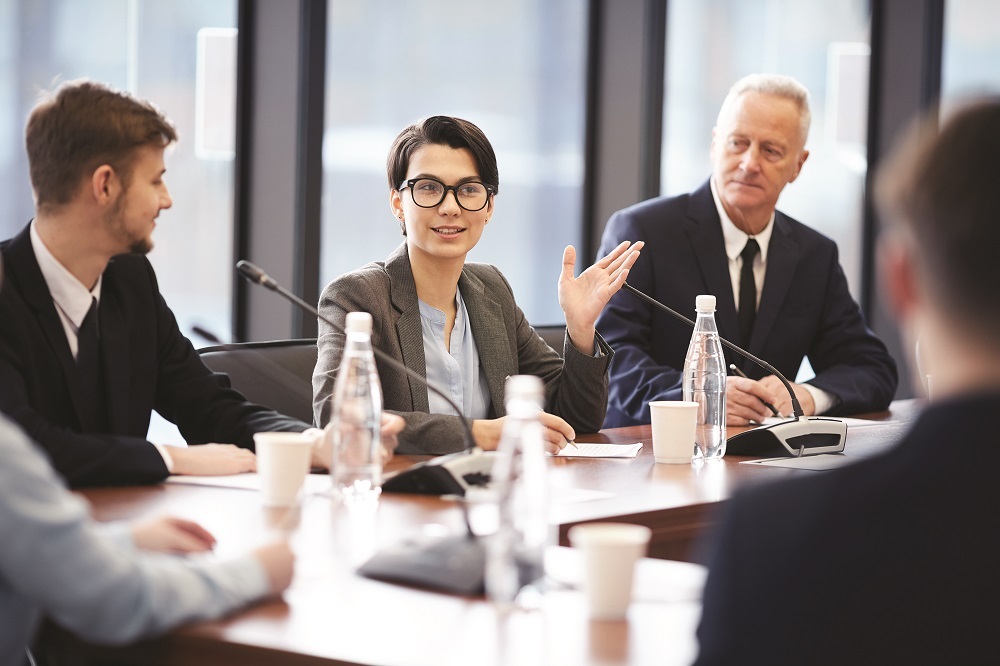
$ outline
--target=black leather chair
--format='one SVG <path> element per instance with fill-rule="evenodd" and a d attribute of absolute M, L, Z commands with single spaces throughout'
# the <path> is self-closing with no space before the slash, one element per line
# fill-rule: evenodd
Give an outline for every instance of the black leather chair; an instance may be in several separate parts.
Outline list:
<path fill-rule="evenodd" d="M 239 343 L 201 348 L 199 353 L 204 363 L 213 371 L 228 374 L 233 386 L 251 401 L 307 423 L 313 423 L 311 379 L 317 357 L 316 338 L 245 343 Z"/>
<path fill-rule="evenodd" d="M 556 325 L 554 326 L 537 326 L 533 327 L 537 334 L 551 347 L 562 357 L 564 349 L 563 347 L 566 327 L 563 325 Z"/>

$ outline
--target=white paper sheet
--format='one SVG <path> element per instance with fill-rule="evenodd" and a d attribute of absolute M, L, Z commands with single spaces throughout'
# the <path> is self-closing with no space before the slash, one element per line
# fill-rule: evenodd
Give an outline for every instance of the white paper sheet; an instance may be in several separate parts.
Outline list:
<path fill-rule="evenodd" d="M 895 425 L 900 422 L 892 420 L 884 420 L 880 421 L 845 417 L 821 417 L 828 418 L 846 423 L 849 428 L 867 427 L 889 425 Z M 789 420 L 789 417 L 767 417 L 762 425 L 772 425 Z"/>
<path fill-rule="evenodd" d="M 635 458 L 644 445 L 640 442 L 631 444 L 576 443 L 575 446 L 569 445 L 561 449 L 557 456 L 562 457 L 612 458 Z"/>
<path fill-rule="evenodd" d="M 234 475 L 216 476 L 169 476 L 166 483 L 220 487 L 257 491 L 260 487 L 259 477 L 255 472 Z M 329 474 L 323 473 L 319 474 L 310 474 L 305 478 L 304 489 L 307 494 L 320 494 L 329 491 L 331 487 L 331 480 Z"/>
<path fill-rule="evenodd" d="M 787 457 L 757 460 L 741 461 L 740 464 L 747 464 L 821 471 L 835 469 L 851 462 L 857 462 L 858 458 L 852 458 L 839 454 L 821 454 L 817 455 L 798 457 Z"/>

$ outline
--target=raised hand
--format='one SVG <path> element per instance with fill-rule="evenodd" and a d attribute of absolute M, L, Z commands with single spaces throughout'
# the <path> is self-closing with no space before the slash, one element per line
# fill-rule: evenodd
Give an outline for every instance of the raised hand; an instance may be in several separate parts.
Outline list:
<path fill-rule="evenodd" d="M 624 240 L 609 254 L 581 273 L 578 277 L 574 277 L 576 254 L 574 246 L 566 246 L 563 257 L 563 268 L 558 285 L 558 299 L 566 318 L 567 330 L 573 343 L 583 354 L 593 354 L 594 325 L 597 318 L 610 298 L 620 289 L 644 244 L 641 240 L 634 244 Z"/>

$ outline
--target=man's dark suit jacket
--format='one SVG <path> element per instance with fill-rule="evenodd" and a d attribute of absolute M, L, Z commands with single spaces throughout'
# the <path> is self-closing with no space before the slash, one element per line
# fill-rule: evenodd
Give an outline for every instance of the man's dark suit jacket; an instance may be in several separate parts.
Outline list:
<path fill-rule="evenodd" d="M 214 442 L 235 444 L 252 450 L 255 431 L 301 431 L 309 426 L 253 404 L 231 388 L 227 375 L 212 373 L 202 362 L 189 341 L 181 334 L 173 314 L 160 294 L 153 269 L 144 256 L 124 255 L 113 258 L 104 272 L 99 313 L 110 432 L 89 432 L 81 424 L 79 395 L 96 387 L 78 386 L 75 364 L 55 305 L 37 263 L 27 226 L 19 235 L 1 244 L 6 279 L 0 292 L 0 410 L 16 420 L 47 453 L 53 465 L 73 487 L 154 483 L 169 475 L 164 461 L 153 445 L 145 439 L 153 409 L 175 424 L 190 444 Z"/>
<path fill-rule="evenodd" d="M 971 396 L 927 408 L 906 437 L 889 453 L 842 469 L 767 485 L 733 497 L 711 558 L 699 635 L 701 664 L 951 664 L 996 663 L 1000 650 L 995 628 L 1000 593 L 1000 528 L 997 520 L 1000 492 L 996 477 L 1000 464 L 996 416 L 1000 411 L 1000 391 Z"/>
<path fill-rule="evenodd" d="M 896 365 L 883 343 L 866 327 L 859 307 L 851 297 L 834 241 L 777 211 L 768 251 L 766 276 L 750 340 L 741 340 L 720 219 L 707 181 L 692 194 L 649 200 L 618 212 L 607 223 L 598 257 L 603 256 L 623 240 L 646 241 L 646 247 L 630 272 L 627 283 L 693 319 L 696 295 L 713 294 L 717 299 L 716 321 L 721 335 L 773 365 L 792 381 L 806 355 L 817 375 L 810 383 L 834 395 L 838 401 L 830 414 L 853 414 L 886 409 L 897 386 Z M 613 297 L 597 321 L 597 328 L 616 353 L 612 366 L 605 428 L 650 423 L 648 403 L 653 400 L 680 400 L 682 391 L 681 371 L 693 329 L 623 291 Z M 726 349 L 727 363 L 736 363 L 753 379 L 770 374 Z"/>

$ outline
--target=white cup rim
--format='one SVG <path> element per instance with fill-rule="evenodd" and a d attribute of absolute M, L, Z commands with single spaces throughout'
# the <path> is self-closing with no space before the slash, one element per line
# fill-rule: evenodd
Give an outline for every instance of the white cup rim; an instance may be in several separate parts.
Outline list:
<path fill-rule="evenodd" d="M 681 407 L 686 408 L 697 407 L 699 403 L 692 401 L 680 401 L 658 400 L 656 401 L 650 401 L 648 405 L 652 408 L 679 408 Z"/>
<path fill-rule="evenodd" d="M 607 523 L 585 523 L 576 525 L 570 528 L 568 535 L 570 542 L 575 546 L 582 546 L 595 543 L 633 544 L 641 544 L 648 543 L 653 532 L 648 526 L 626 523 Z"/>
<path fill-rule="evenodd" d="M 300 432 L 258 432 L 253 435 L 255 445 L 259 445 L 263 440 L 270 446 L 311 446 L 315 440 L 315 436 Z"/>

